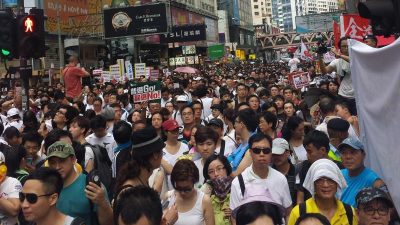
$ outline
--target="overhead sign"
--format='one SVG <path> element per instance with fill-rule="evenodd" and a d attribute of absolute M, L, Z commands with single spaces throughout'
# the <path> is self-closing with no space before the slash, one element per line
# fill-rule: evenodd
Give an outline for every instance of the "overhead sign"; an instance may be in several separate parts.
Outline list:
<path fill-rule="evenodd" d="M 206 40 L 206 25 L 204 24 L 199 24 L 195 25 L 191 25 L 175 26 L 172 28 L 172 32 L 160 35 L 160 42 L 163 43 L 183 42 L 187 42 L 196 41 Z"/>
<path fill-rule="evenodd" d="M 157 3 L 159 4 L 154 4 L 131 7 L 106 9 L 103 11 L 104 23 L 104 34 L 105 38 L 111 38 L 129 36 L 133 36 L 150 35 L 155 34 L 164 33 L 168 32 L 168 25 L 166 5 L 165 3 Z"/>
<path fill-rule="evenodd" d="M 141 83 L 131 82 L 130 85 L 130 91 L 133 98 L 134 103 L 138 103 L 146 101 L 160 101 L 161 97 L 161 81 L 156 81 L 158 82 L 147 82 Z"/>
<path fill-rule="evenodd" d="M 184 55 L 191 55 L 196 54 L 196 49 L 195 45 L 191 45 L 187 46 L 182 46 L 182 51 Z"/>
<path fill-rule="evenodd" d="M 209 46 L 208 49 L 208 56 L 211 60 L 218 59 L 223 57 L 225 52 L 225 47 L 222 43 L 222 45 L 217 45 Z"/>

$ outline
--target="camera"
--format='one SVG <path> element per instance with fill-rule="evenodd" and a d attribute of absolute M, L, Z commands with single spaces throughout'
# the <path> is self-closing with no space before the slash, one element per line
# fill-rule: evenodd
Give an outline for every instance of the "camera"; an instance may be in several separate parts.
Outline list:
<path fill-rule="evenodd" d="M 318 47 L 316 52 L 321 55 L 327 53 L 329 50 L 330 52 L 331 47 L 327 47 L 325 42 L 319 41 L 318 43 Z"/>

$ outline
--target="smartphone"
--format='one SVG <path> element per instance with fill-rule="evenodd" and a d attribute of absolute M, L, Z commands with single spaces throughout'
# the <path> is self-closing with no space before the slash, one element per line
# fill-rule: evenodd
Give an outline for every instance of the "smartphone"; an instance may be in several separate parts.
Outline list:
<path fill-rule="evenodd" d="M 33 157 L 27 157 L 26 159 L 26 163 L 30 165 L 34 164 L 33 163 Z"/>
<path fill-rule="evenodd" d="M 87 175 L 88 177 L 88 181 L 91 182 L 92 182 L 101 187 L 101 184 L 99 172 L 97 170 L 93 170 Z"/>

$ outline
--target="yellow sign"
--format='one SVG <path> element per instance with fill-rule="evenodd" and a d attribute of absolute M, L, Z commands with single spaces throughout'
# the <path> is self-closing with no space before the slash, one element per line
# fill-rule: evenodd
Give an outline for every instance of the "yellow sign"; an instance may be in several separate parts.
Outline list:
<path fill-rule="evenodd" d="M 249 59 L 251 60 L 255 60 L 256 59 L 256 55 L 254 54 L 249 54 Z"/>

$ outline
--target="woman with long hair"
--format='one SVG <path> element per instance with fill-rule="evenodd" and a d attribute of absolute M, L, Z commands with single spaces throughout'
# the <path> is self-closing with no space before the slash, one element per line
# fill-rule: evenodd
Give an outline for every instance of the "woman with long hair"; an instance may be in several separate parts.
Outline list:
<path fill-rule="evenodd" d="M 304 135 L 305 135 L 304 128 L 304 120 L 297 116 L 293 116 L 289 118 L 282 131 L 282 137 L 288 142 L 291 149 L 291 157 L 292 164 L 297 164 L 307 160 L 307 154 L 306 150 L 303 145 Z"/>
<path fill-rule="evenodd" d="M 259 127 L 258 131 L 264 133 L 264 134 L 269 136 L 273 139 L 276 138 L 277 134 L 276 133 L 277 119 L 276 115 L 268 111 L 264 111 L 259 117 Z"/>

